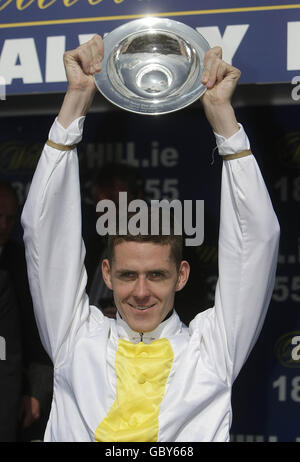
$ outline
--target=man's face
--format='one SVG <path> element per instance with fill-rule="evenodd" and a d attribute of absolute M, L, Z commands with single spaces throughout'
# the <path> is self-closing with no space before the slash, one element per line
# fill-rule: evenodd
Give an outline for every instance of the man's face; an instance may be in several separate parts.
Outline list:
<path fill-rule="evenodd" d="M 113 290 L 115 303 L 122 318 L 133 330 L 140 332 L 152 331 L 161 323 L 173 307 L 175 292 L 183 288 L 188 278 L 189 272 L 189 264 L 183 260 L 178 271 L 174 261 L 170 256 L 170 246 L 157 244 L 149 242 L 131 242 L 123 241 L 114 247 L 114 257 L 111 268 L 108 260 L 104 260 L 102 265 L 103 277 L 108 287 Z"/>
<path fill-rule="evenodd" d="M 17 205 L 14 197 L 10 193 L 6 192 L 2 192 L 0 195 L 0 244 L 1 246 L 5 244 L 11 236 L 13 229 L 15 225 L 17 214 Z"/>

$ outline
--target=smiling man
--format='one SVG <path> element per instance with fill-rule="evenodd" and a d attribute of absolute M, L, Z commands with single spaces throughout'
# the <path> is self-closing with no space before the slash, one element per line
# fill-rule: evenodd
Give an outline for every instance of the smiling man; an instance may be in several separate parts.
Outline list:
<path fill-rule="evenodd" d="M 183 325 L 173 307 L 175 293 L 183 288 L 189 276 L 189 265 L 181 258 L 181 245 L 177 236 L 110 236 L 109 254 L 102 267 L 103 276 L 108 287 L 112 289 L 118 313 L 116 320 L 105 317 L 100 310 L 90 304 L 85 290 L 87 280 L 84 265 L 85 251 L 81 236 L 81 203 L 76 144 L 81 140 L 84 118 L 92 102 L 95 91 L 93 74 L 100 70 L 104 42 L 96 35 L 91 41 L 65 54 L 64 60 L 68 82 L 68 89 L 59 114 L 52 127 L 33 179 L 22 217 L 28 269 L 38 325 L 43 343 L 54 364 L 54 392 L 51 413 L 45 436 L 45 441 L 162 441 L 228 441 L 231 422 L 231 387 L 260 332 L 273 289 L 278 249 L 279 227 L 269 196 L 243 127 L 237 123 L 231 103 L 231 98 L 240 75 L 238 70 L 222 61 L 220 48 L 212 48 L 205 56 L 203 82 L 208 88 L 201 99 L 206 116 L 215 134 L 219 152 L 223 158 L 221 211 L 219 239 L 219 276 L 215 297 L 215 306 L 197 315 L 187 328 Z"/>
<path fill-rule="evenodd" d="M 140 332 L 141 341 L 145 332 L 153 331 L 168 315 L 174 304 L 175 292 L 181 290 L 187 281 L 189 274 L 189 263 L 181 260 L 181 239 L 176 236 L 161 237 L 161 242 L 158 238 L 153 242 L 149 236 L 143 237 L 127 236 L 123 238 L 119 236 L 109 238 L 110 242 L 109 248 L 110 252 L 110 258 L 103 261 L 102 265 L 103 277 L 108 287 L 113 290 L 115 302 L 120 315 L 132 330 Z"/>

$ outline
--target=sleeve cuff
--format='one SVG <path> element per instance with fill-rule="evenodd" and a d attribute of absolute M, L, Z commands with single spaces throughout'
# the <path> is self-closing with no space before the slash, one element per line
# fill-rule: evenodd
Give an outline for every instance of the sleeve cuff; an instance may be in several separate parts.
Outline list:
<path fill-rule="evenodd" d="M 242 125 L 239 123 L 239 127 L 240 127 L 239 131 L 227 139 L 224 137 L 215 133 L 217 147 L 219 152 L 220 156 L 231 154 L 235 154 L 242 151 L 250 149 L 250 143 L 248 138 Z"/>
<path fill-rule="evenodd" d="M 59 144 L 68 145 L 78 144 L 82 140 L 82 135 L 85 118 L 85 115 L 74 120 L 66 129 L 60 124 L 56 118 L 50 130 L 49 135 L 49 139 L 54 142 Z"/>

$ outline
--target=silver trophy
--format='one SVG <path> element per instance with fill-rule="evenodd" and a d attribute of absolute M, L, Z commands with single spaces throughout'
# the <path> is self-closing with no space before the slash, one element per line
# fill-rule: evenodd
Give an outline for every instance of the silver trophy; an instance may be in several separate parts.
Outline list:
<path fill-rule="evenodd" d="M 206 88 L 201 82 L 202 75 L 204 70 L 203 65 L 204 55 L 210 49 L 209 45 L 202 35 L 192 28 L 182 23 L 169 19 L 153 17 L 147 17 L 129 22 L 115 29 L 104 38 L 104 58 L 102 62 L 102 70 L 94 76 L 97 87 L 102 94 L 111 102 L 121 108 L 136 113 L 150 115 L 165 114 L 179 110 L 191 104 L 203 94 Z"/>

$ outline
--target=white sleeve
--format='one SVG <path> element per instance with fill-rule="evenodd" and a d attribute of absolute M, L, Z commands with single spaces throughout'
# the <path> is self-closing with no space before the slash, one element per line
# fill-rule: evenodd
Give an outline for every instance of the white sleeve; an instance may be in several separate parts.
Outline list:
<path fill-rule="evenodd" d="M 43 345 L 54 363 L 61 363 L 70 349 L 72 342 L 77 331 L 89 314 L 89 304 L 85 289 L 87 279 L 84 264 L 85 250 L 81 234 L 81 204 L 77 150 L 63 151 L 53 148 L 46 144 L 44 148 L 34 175 L 28 197 L 25 204 L 22 215 L 28 272 L 31 292 L 39 331 Z M 64 129 L 56 119 L 49 133 L 49 139 L 57 144 L 72 145 L 81 141 L 84 116 L 72 122 L 68 129 Z"/>
<path fill-rule="evenodd" d="M 207 328 L 207 349 L 217 371 L 225 380 L 233 382 L 255 343 L 262 327 L 274 286 L 275 274 L 277 263 L 279 236 L 279 224 L 273 209 L 270 198 L 257 163 L 253 155 L 231 160 L 224 160 L 222 170 L 221 203 L 218 255 L 219 267 L 219 275 L 215 295 L 215 305 L 206 318 Z M 249 148 L 249 141 L 241 125 L 240 131 L 232 137 L 226 140 L 216 136 L 220 155 L 232 154 Z M 197 325 L 203 318 L 200 313 L 195 319 Z"/>

